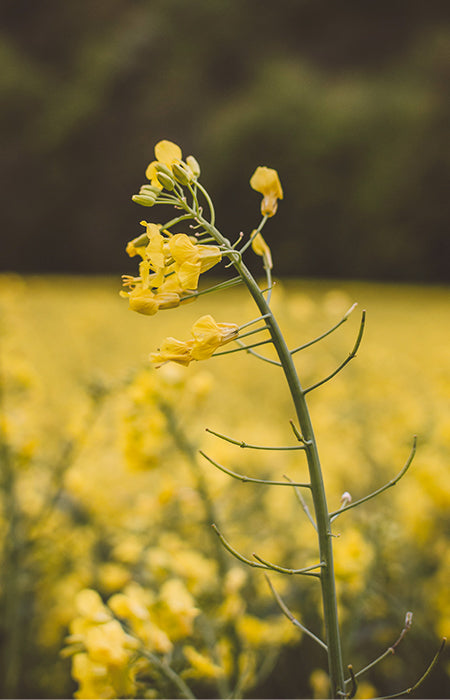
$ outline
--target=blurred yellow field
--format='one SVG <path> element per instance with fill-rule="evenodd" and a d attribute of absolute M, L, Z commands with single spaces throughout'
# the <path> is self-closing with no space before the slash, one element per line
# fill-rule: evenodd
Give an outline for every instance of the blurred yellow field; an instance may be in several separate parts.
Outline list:
<path fill-rule="evenodd" d="M 321 670 L 327 663 L 317 648 L 281 615 L 261 571 L 243 566 L 222 548 L 210 526 L 212 515 L 231 544 L 248 558 L 253 553 L 289 569 L 307 566 L 316 562 L 311 525 L 292 489 L 238 482 L 198 456 L 199 448 L 230 470 L 256 478 L 304 480 L 307 474 L 303 453 L 246 450 L 205 433 L 205 427 L 249 444 L 288 445 L 294 439 L 289 422 L 295 415 L 278 369 L 241 352 L 192 363 L 187 369 L 169 364 L 156 371 L 149 368 L 148 357 L 167 335 L 185 339 L 194 320 L 210 312 L 217 321 L 243 324 L 259 314 L 240 287 L 199 298 L 195 303 L 147 317 L 131 313 L 118 294 L 120 280 L 81 278 L 23 278 L 6 274 L 0 278 L 2 489 L 1 531 L 3 544 L 2 599 L 5 667 L 3 697 L 64 697 L 75 690 L 63 637 L 79 635 L 82 614 L 105 614 L 101 606 L 113 596 L 117 610 L 131 599 L 155 608 L 160 636 L 145 627 L 144 637 L 162 654 L 171 653 L 181 679 L 204 694 L 237 692 L 255 697 L 320 697 Z M 356 301 L 359 306 L 335 333 L 295 356 L 301 382 L 306 387 L 328 375 L 345 359 L 354 344 L 362 308 L 367 310 L 367 329 L 357 356 L 339 375 L 308 395 L 332 511 L 338 509 L 344 491 L 357 500 L 395 477 L 407 459 L 416 434 L 419 448 L 406 477 L 379 497 L 343 514 L 335 524 L 335 559 L 345 659 L 359 669 L 387 649 L 400 634 L 407 610 L 414 613 L 412 629 L 396 653 L 368 674 L 356 697 L 369 697 L 409 686 L 450 629 L 449 577 L 450 435 L 450 295 L 447 288 L 288 280 L 275 285 L 272 306 L 292 347 L 305 343 L 334 326 Z M 310 627 L 320 631 L 318 588 L 314 581 L 275 574 L 271 578 L 296 615 Z M 139 697 L 139 667 L 130 676 L 118 660 L 116 685 L 93 685 L 101 697 Z M 169 697 L 183 697 L 183 684 L 173 687 L 160 668 L 154 679 Z M 433 692 L 443 691 L 449 668 L 443 663 L 435 674 Z M 103 599 L 81 599 L 79 593 L 95 589 Z M 85 670 L 72 668 L 73 678 L 79 681 Z M 186 604 L 177 609 L 172 596 Z M 76 697 L 93 697 L 81 689 Z"/>

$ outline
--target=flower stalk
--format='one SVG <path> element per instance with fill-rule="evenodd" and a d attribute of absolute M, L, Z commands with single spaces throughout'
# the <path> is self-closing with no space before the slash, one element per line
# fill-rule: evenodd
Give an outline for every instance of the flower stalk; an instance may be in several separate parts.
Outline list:
<path fill-rule="evenodd" d="M 213 528 L 224 548 L 238 560 L 254 568 L 282 573 L 308 576 L 320 580 L 325 637 L 323 641 L 297 621 L 269 582 L 274 597 L 282 611 L 294 624 L 315 640 L 327 652 L 331 698 L 352 698 L 357 690 L 357 677 L 384 658 L 388 652 L 357 674 L 349 664 L 350 678 L 345 679 L 338 614 L 332 539 L 332 521 L 342 513 L 377 496 L 398 482 L 408 470 L 415 453 L 415 442 L 405 465 L 395 478 L 369 495 L 352 502 L 348 493 L 337 511 L 329 512 L 319 453 L 306 396 L 336 376 L 357 355 L 365 327 L 365 314 L 363 310 L 355 343 L 347 358 L 329 375 L 306 388 L 302 387 L 293 358 L 296 353 L 318 342 L 338 329 L 348 318 L 356 304 L 330 329 L 307 343 L 289 348 L 270 305 L 272 288 L 272 253 L 261 233 L 269 218 L 275 215 L 283 191 L 276 170 L 259 165 L 249 182 L 251 187 L 262 195 L 260 224 L 247 238 L 241 233 L 233 245 L 216 226 L 214 205 L 208 192 L 198 180 L 200 169 L 196 160 L 190 156 L 183 161 L 180 147 L 165 140 L 155 147 L 155 159 L 146 170 L 151 184 L 143 186 L 139 195 L 132 197 L 136 202 L 148 207 L 160 203 L 170 203 L 182 213 L 164 225 L 141 222 L 146 228 L 146 234 L 139 236 L 127 245 L 129 256 L 140 255 L 139 277 L 124 276 L 124 285 L 129 289 L 121 294 L 129 299 L 131 309 L 151 316 L 161 309 L 172 308 L 207 293 L 240 283 L 244 283 L 260 314 L 257 318 L 242 325 L 216 322 L 211 316 L 202 316 L 191 328 L 191 339 L 184 341 L 168 337 L 150 359 L 158 367 L 170 360 L 186 367 L 190 362 L 241 351 L 281 368 L 288 386 L 296 416 L 290 423 L 299 445 L 276 447 L 249 444 L 210 430 L 218 438 L 242 448 L 261 450 L 302 450 L 306 456 L 310 482 L 298 484 L 284 475 L 284 481 L 257 478 L 234 472 L 200 451 L 212 465 L 239 481 L 268 486 L 287 486 L 292 487 L 317 534 L 319 563 L 299 569 L 292 569 L 272 563 L 256 554 L 250 559 L 233 548 L 213 522 Z M 213 267 L 224 258 L 229 259 L 224 268 L 233 267 L 237 275 L 229 280 L 198 292 L 197 287 L 200 275 Z M 250 249 L 261 258 L 268 288 L 262 290 L 244 261 L 243 254 Z M 277 360 L 255 352 L 254 348 L 269 343 L 275 348 Z M 173 233 L 168 229 L 189 220 L 193 234 Z M 263 331 L 269 334 L 270 338 L 247 345 L 242 339 Z M 302 488 L 310 489 L 315 513 L 310 512 L 301 492 Z M 439 651 L 425 674 L 407 693 L 416 688 L 428 674 L 440 655 Z M 242 334 L 242 330 L 259 321 L 264 324 Z M 236 343 L 231 349 L 217 352 L 222 345 Z M 199 193 L 206 204 L 207 215 L 198 198 Z"/>

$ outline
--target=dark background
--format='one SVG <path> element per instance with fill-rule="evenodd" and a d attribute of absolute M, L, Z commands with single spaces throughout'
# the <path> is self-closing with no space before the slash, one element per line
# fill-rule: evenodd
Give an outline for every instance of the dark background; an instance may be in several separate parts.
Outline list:
<path fill-rule="evenodd" d="M 447 96 L 450 37 L 447 2 L 425 1 L 319 0 L 131 0 L 2 0 L 0 7 L 0 117 L 3 135 L 1 174 L 2 249 L 0 270 L 24 272 L 114 273 L 127 272 L 126 241 L 140 233 L 139 219 L 163 216 L 160 211 L 137 207 L 129 198 L 145 180 L 144 173 L 156 142 L 165 137 L 182 145 L 184 155 L 194 154 L 202 165 L 202 180 L 216 200 L 219 228 L 232 239 L 242 230 L 248 233 L 259 219 L 259 197 L 247 184 L 257 164 L 278 168 L 286 196 L 276 217 L 266 228 L 266 236 L 273 250 L 277 275 L 441 282 L 449 280 L 448 192 L 444 188 L 449 165 Z"/>

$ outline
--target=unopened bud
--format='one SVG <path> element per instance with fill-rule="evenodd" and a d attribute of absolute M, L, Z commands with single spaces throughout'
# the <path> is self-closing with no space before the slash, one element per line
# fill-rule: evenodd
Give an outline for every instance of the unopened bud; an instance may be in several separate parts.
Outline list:
<path fill-rule="evenodd" d="M 188 173 L 184 167 L 178 163 L 174 163 L 172 167 L 172 171 L 175 178 L 181 185 L 185 185 L 189 184 L 189 183 L 192 178 L 190 178 Z"/>
<path fill-rule="evenodd" d="M 171 170 L 168 166 L 163 163 L 157 162 L 154 163 L 155 170 L 159 173 L 163 173 L 169 176 L 173 175 L 172 174 Z"/>
<path fill-rule="evenodd" d="M 195 157 L 191 155 L 186 158 L 186 162 L 189 167 L 191 170 L 195 178 L 199 178 L 201 171 L 200 166 L 198 162 L 195 158 Z"/>
<path fill-rule="evenodd" d="M 156 198 L 148 195 L 143 195 L 139 194 L 137 195 L 133 195 L 132 197 L 132 201 L 143 206 L 145 206 L 150 207 L 154 205 L 156 201 Z"/>
<path fill-rule="evenodd" d="M 144 194 L 148 196 L 153 196 L 157 197 L 160 193 L 160 188 L 150 185 L 144 184 L 146 185 L 141 186 L 140 190 L 140 194 Z"/>
<path fill-rule="evenodd" d="M 408 611 L 405 616 L 405 626 L 408 630 L 410 628 L 412 624 L 413 614 L 411 611 Z"/>
<path fill-rule="evenodd" d="M 343 493 L 341 497 L 341 507 L 342 507 L 352 502 L 352 498 L 351 494 L 347 491 Z"/>
<path fill-rule="evenodd" d="M 164 172 L 158 172 L 157 174 L 157 178 L 158 180 L 164 188 L 170 191 L 174 189 L 175 183 L 174 185 L 174 180 L 168 175 Z"/>
<path fill-rule="evenodd" d="M 146 233 L 143 233 L 138 237 L 132 240 L 131 242 L 134 246 L 135 247 L 143 247 L 148 245 L 149 241 L 148 237 Z"/>

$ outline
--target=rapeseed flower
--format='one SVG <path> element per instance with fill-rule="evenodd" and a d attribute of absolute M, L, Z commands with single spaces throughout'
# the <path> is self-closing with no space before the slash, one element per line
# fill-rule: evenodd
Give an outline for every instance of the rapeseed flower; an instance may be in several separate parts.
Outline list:
<path fill-rule="evenodd" d="M 176 144 L 168 140 L 162 140 L 155 145 L 154 151 L 156 160 L 152 161 L 148 166 L 146 170 L 146 176 L 151 182 L 152 186 L 163 190 L 163 187 L 157 177 L 158 174 L 157 165 L 165 165 L 170 170 L 175 163 L 181 161 L 182 157 L 182 152 L 180 147 Z"/>
<path fill-rule="evenodd" d="M 146 232 L 130 241 L 126 249 L 131 258 L 139 255 L 142 259 L 139 265 L 139 276 L 135 277 L 126 275 L 122 278 L 124 287 L 128 287 L 130 291 L 121 291 L 119 295 L 128 298 L 130 309 L 146 315 L 154 315 L 160 309 L 174 308 L 187 298 L 194 300 L 192 294 L 197 289 L 200 275 L 210 269 L 221 260 L 222 254 L 219 246 L 199 244 L 195 238 L 182 233 L 172 234 L 155 224 L 144 221 L 140 223 L 146 227 Z"/>
<path fill-rule="evenodd" d="M 278 199 L 283 199 L 283 192 L 277 171 L 273 169 L 263 166 L 258 166 L 250 180 L 251 187 L 263 195 L 263 199 L 261 203 L 261 212 L 263 216 L 271 217 L 277 212 Z"/>
<path fill-rule="evenodd" d="M 193 339 L 182 341 L 172 337 L 166 338 L 158 351 L 150 354 L 150 360 L 157 368 L 170 361 L 186 366 L 193 360 L 202 360 L 209 359 L 219 347 L 237 338 L 239 331 L 239 325 L 232 323 L 217 323 L 211 315 L 205 315 L 196 321 L 192 327 L 191 332 Z"/>

